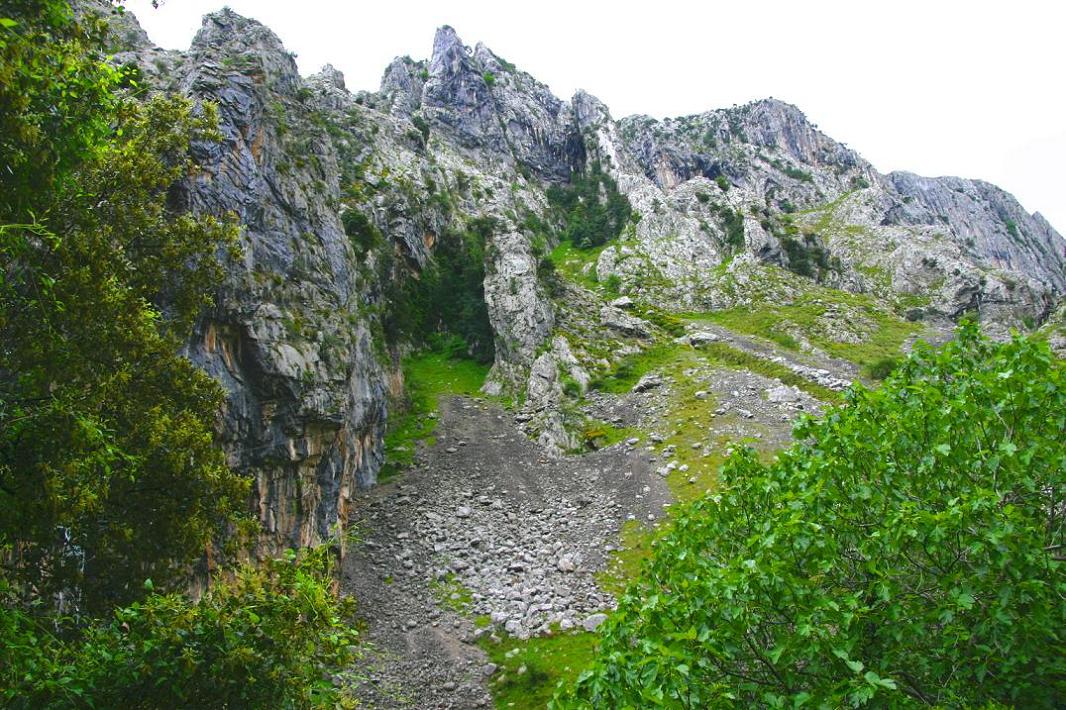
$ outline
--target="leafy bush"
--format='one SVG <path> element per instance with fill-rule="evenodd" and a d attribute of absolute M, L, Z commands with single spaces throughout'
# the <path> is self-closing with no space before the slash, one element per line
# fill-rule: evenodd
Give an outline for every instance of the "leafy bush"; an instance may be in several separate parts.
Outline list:
<path fill-rule="evenodd" d="M 813 182 L 813 176 L 808 172 L 787 165 L 783 170 L 784 174 L 791 178 L 805 182 Z"/>
<path fill-rule="evenodd" d="M 483 79 L 488 86 L 491 87 L 495 85 L 496 81 L 495 75 L 491 72 L 486 71 L 483 75 Z"/>
<path fill-rule="evenodd" d="M 618 237 L 633 213 L 628 199 L 619 193 L 615 181 L 601 169 L 598 164 L 593 164 L 587 174 L 574 173 L 568 186 L 553 185 L 547 191 L 547 197 L 556 215 L 564 224 L 562 238 L 583 249 L 599 246 Z"/>
<path fill-rule="evenodd" d="M 1005 219 L 1004 222 L 1006 228 L 1009 234 L 1016 239 L 1020 237 L 1017 225 L 1014 221 L 1009 219 Z"/>
<path fill-rule="evenodd" d="M 723 205 L 718 207 L 717 211 L 722 221 L 722 226 L 725 232 L 725 244 L 732 252 L 743 248 L 745 243 L 744 216 L 739 210 L 734 210 L 728 206 Z"/>
<path fill-rule="evenodd" d="M 291 550 L 286 558 L 239 570 L 233 581 L 218 581 L 197 603 L 180 594 L 148 596 L 144 601 L 116 610 L 113 619 L 84 629 L 67 628 L 68 638 L 61 642 L 47 625 L 10 603 L 0 609 L 0 698 L 8 708 L 120 707 L 125 708 L 198 707 L 283 708 L 334 707 L 346 700 L 342 688 L 330 681 L 331 674 L 343 673 L 356 659 L 358 638 L 351 626 L 352 602 L 331 592 L 331 552 L 324 546 L 307 552 L 300 561 Z"/>
<path fill-rule="evenodd" d="M 720 492 L 681 510 L 671 530 L 659 539 L 653 560 L 620 600 L 619 609 L 606 624 L 597 663 L 555 699 L 555 707 L 785 707 L 904 706 L 1053 708 L 1066 703 L 1064 507 L 1066 496 L 1066 392 L 1063 366 L 1044 345 L 1019 337 L 1006 344 L 990 344 L 969 322 L 959 329 L 956 340 L 938 351 L 921 344 L 879 390 L 850 392 L 847 407 L 797 425 L 798 443 L 771 464 L 762 464 L 751 450 L 738 452 L 722 467 Z"/>
<path fill-rule="evenodd" d="M 383 243 L 384 239 L 380 231 L 369 219 L 366 215 L 357 209 L 351 208 L 341 213 L 341 219 L 344 230 L 356 254 L 362 256 L 379 244 Z"/>
<path fill-rule="evenodd" d="M 729 180 L 722 175 L 718 175 L 715 179 L 715 181 L 720 190 L 724 192 L 728 192 L 731 187 Z"/>
<path fill-rule="evenodd" d="M 428 141 L 430 132 L 430 126 L 423 116 L 415 114 L 417 115 L 412 116 L 412 123 L 422 136 L 424 142 Z"/>
<path fill-rule="evenodd" d="M 820 281 L 836 265 L 830 255 L 829 251 L 823 247 L 819 239 L 814 234 L 805 234 L 799 238 L 789 235 L 781 236 L 781 243 L 787 258 L 787 268 L 797 274 Z"/>
<path fill-rule="evenodd" d="M 879 359 L 868 365 L 865 369 L 868 376 L 876 380 L 885 380 L 899 364 L 899 359 L 895 357 L 886 357 Z"/>
<path fill-rule="evenodd" d="M 157 96 L 144 103 L 129 101 L 113 105 L 114 134 L 76 165 L 53 192 L 38 191 L 32 199 L 39 222 L 11 223 L 18 215 L 0 211 L 0 343 L 0 518 L 0 550 L 17 550 L 8 567 L 28 595 L 43 598 L 60 593 L 77 597 L 81 612 L 100 613 L 142 597 L 141 581 L 149 575 L 162 586 L 182 583 L 189 567 L 245 510 L 247 482 L 229 469 L 214 437 L 214 421 L 225 399 L 221 385 L 178 352 L 224 274 L 222 257 L 236 250 L 237 229 L 233 221 L 173 212 L 168 190 L 193 168 L 188 149 L 193 142 L 218 140 L 216 112 L 209 103 L 197 117 L 188 98 Z"/>
<path fill-rule="evenodd" d="M 582 389 L 580 384 L 576 380 L 569 376 L 564 376 L 562 379 L 562 393 L 568 397 L 575 399 L 579 399 L 582 394 Z"/>

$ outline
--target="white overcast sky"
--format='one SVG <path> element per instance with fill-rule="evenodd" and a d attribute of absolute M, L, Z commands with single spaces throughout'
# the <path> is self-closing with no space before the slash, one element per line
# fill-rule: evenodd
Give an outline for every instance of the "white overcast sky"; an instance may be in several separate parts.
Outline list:
<path fill-rule="evenodd" d="M 480 41 L 548 85 L 564 100 L 581 87 L 605 101 L 616 118 L 637 112 L 662 117 L 689 114 L 772 96 L 795 104 L 827 134 L 859 151 L 881 171 L 908 170 L 925 175 L 952 175 L 989 180 L 1014 193 L 1028 211 L 1041 211 L 1061 233 L 1066 229 L 1066 4 L 1060 0 L 897 0 L 878 2 L 855 0 L 728 0 L 629 2 L 436 0 L 301 0 L 166 0 L 155 10 L 148 0 L 127 0 L 154 42 L 165 48 L 186 49 L 205 14 L 226 5 L 269 26 L 296 55 L 302 74 L 312 73 L 328 62 L 344 72 L 349 90 L 376 89 L 385 66 L 397 55 L 429 58 L 435 28 L 450 23 L 468 46 Z"/>

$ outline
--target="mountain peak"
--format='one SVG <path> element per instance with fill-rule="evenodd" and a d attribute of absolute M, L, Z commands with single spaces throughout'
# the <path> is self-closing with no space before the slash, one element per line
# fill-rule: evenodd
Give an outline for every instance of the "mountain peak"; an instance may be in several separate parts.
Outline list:
<path fill-rule="evenodd" d="M 453 28 L 448 25 L 443 25 L 435 32 L 432 55 L 430 62 L 430 74 L 443 74 L 453 70 L 469 56 L 469 52 Z"/>

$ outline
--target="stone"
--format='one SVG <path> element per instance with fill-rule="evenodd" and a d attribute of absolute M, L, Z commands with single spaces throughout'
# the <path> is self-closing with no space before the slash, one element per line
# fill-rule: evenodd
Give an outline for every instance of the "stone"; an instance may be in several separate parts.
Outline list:
<path fill-rule="evenodd" d="M 800 396 L 798 391 L 795 387 L 791 387 L 783 385 L 766 389 L 767 402 L 780 404 L 793 403 L 799 400 Z"/>
<path fill-rule="evenodd" d="M 645 375 L 633 386 L 632 391 L 637 393 L 649 391 L 649 390 L 660 387 L 664 384 L 662 377 L 658 375 L 650 373 L 650 374 Z M 653 435 L 653 440 L 655 440 Z"/>
<path fill-rule="evenodd" d="M 588 616 L 582 621 L 582 625 L 585 630 L 591 632 L 596 630 L 607 619 L 607 615 L 604 613 L 595 613 Z"/>

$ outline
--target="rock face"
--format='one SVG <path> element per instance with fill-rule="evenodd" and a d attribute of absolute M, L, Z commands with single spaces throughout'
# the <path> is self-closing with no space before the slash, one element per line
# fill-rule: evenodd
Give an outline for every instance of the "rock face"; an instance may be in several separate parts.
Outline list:
<path fill-rule="evenodd" d="M 386 376 L 374 353 L 370 324 L 359 312 L 369 287 L 336 210 L 340 172 L 328 133 L 301 117 L 300 98 L 303 85 L 293 60 L 270 31 L 227 10 L 207 17 L 174 79 L 177 90 L 218 104 L 224 138 L 220 144 L 195 147 L 201 172 L 184 185 L 183 198 L 194 210 L 235 213 L 243 226 L 243 260 L 232 267 L 229 280 L 221 286 L 216 307 L 202 319 L 189 349 L 190 358 L 220 380 L 231 393 L 222 431 L 233 466 L 255 475 L 254 502 L 268 537 L 268 548 L 305 545 L 335 535 L 354 487 L 372 483 L 383 458 L 381 443 L 386 415 Z"/>
<path fill-rule="evenodd" d="M 352 93 L 332 66 L 304 79 L 274 33 L 254 21 L 225 10 L 208 16 L 187 53 L 152 48 L 128 15 L 117 36 L 127 49 L 119 60 L 137 62 L 153 87 L 218 103 L 224 141 L 194 148 L 201 169 L 178 188 L 177 202 L 197 211 L 236 213 L 243 226 L 244 250 L 188 346 L 189 357 L 225 384 L 230 396 L 221 431 L 232 464 L 255 479 L 255 504 L 268 535 L 266 550 L 325 540 L 345 518 L 353 489 L 373 485 L 383 459 L 382 440 L 391 398 L 403 387 L 398 362 L 406 343 L 386 328 L 390 294 L 429 265 L 441 239 L 478 219 L 494 225 L 485 245 L 485 298 L 495 339 L 495 362 L 486 390 L 527 394 L 527 432 L 552 451 L 576 445 L 557 412 L 562 389 L 589 386 L 584 344 L 560 336 L 560 322 L 582 322 L 637 342 L 652 336 L 651 326 L 629 310 L 637 302 L 668 309 L 704 310 L 747 303 L 773 265 L 801 273 L 812 253 L 821 266 L 811 276 L 829 285 L 911 307 L 914 318 L 953 317 L 973 310 L 991 332 L 1048 319 L 1066 292 L 1066 242 L 1041 216 L 1027 214 L 1010 195 L 981 181 L 878 173 L 858 154 L 821 133 L 794 107 L 773 99 L 663 122 L 639 115 L 615 121 L 601 101 L 581 91 L 568 102 L 481 44 L 469 49 L 448 26 L 437 31 L 429 60 L 397 59 L 386 68 L 379 91 Z M 549 206 L 548 189 L 594 167 L 610 175 L 639 217 L 586 268 L 588 276 L 617 282 L 627 301 L 589 307 L 553 291 L 541 268 L 562 229 L 559 215 Z"/>

